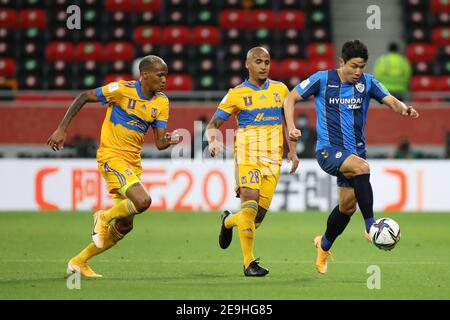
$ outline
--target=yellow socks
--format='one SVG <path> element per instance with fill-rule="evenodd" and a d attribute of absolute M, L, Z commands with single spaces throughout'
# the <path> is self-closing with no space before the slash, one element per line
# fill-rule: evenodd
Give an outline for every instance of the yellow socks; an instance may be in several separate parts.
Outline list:
<path fill-rule="evenodd" d="M 93 257 L 107 250 L 113 246 L 125 236 L 118 231 L 115 224 L 111 224 L 108 229 L 104 243 L 104 247 L 100 249 L 96 247 L 94 243 L 91 243 L 76 256 L 75 259 L 82 262 L 86 262 Z"/>
<path fill-rule="evenodd" d="M 131 200 L 127 199 L 125 199 L 117 203 L 111 208 L 109 210 L 105 211 L 102 214 L 102 218 L 106 220 L 105 221 L 109 223 L 111 220 L 116 219 L 124 218 L 134 214 L 137 214 L 138 212 Z"/>
<path fill-rule="evenodd" d="M 247 268 L 250 263 L 255 260 L 253 253 L 255 230 L 255 222 L 254 222 L 257 212 L 258 208 L 258 204 L 255 200 L 251 200 L 242 203 L 240 211 L 235 215 L 238 215 L 237 219 L 237 223 L 242 251 L 244 259 L 244 266 Z"/>

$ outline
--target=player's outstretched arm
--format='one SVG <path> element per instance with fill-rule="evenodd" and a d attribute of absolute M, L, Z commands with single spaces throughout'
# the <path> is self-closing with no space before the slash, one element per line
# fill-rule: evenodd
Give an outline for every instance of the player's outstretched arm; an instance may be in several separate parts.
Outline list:
<path fill-rule="evenodd" d="M 167 132 L 165 128 L 156 127 L 158 128 L 153 128 L 153 130 L 155 138 L 155 144 L 158 150 L 163 150 L 168 148 L 169 146 L 177 144 L 180 142 L 180 137 L 176 129 L 172 132 Z"/>
<path fill-rule="evenodd" d="M 210 153 L 212 157 L 214 157 L 219 154 L 223 153 L 224 146 L 223 148 L 223 143 L 216 138 L 221 134 L 219 130 L 220 126 L 226 121 L 216 115 L 213 115 L 212 119 L 210 121 L 207 126 L 205 131 L 205 135 L 209 145 L 208 147 Z"/>
<path fill-rule="evenodd" d="M 403 116 L 407 116 L 415 118 L 419 118 L 419 114 L 412 106 L 408 106 L 404 103 L 393 96 L 391 95 L 387 95 L 389 96 L 384 97 L 382 101 L 382 102 L 390 108 L 397 113 L 401 114 Z"/>
<path fill-rule="evenodd" d="M 58 127 L 48 139 L 46 144 L 51 147 L 55 151 L 63 149 L 64 143 L 66 138 L 67 130 L 71 122 L 74 117 L 81 109 L 86 103 L 91 102 L 99 102 L 99 99 L 96 94 L 95 89 L 85 91 L 77 96 L 69 107 L 64 117 L 58 126 Z"/>
<path fill-rule="evenodd" d="M 295 173 L 297 169 L 299 164 L 299 160 L 297 156 L 296 148 L 296 144 L 297 140 L 289 138 L 286 122 L 284 118 L 283 119 L 283 130 L 284 138 L 287 142 L 288 147 L 287 160 L 291 162 L 292 162 L 291 171 L 290 169 L 290 174 L 294 174 Z"/>
<path fill-rule="evenodd" d="M 296 141 L 301 136 L 301 132 L 295 127 L 294 118 L 294 109 L 295 103 L 302 100 L 302 98 L 299 94 L 295 88 L 289 93 L 289 94 L 287 98 L 285 99 L 284 108 L 284 115 L 287 127 L 289 138 L 289 140 L 293 140 Z"/>

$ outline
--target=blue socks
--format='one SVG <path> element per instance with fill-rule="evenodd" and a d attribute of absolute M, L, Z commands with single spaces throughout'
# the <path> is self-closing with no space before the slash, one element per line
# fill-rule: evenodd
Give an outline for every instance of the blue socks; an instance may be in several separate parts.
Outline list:
<path fill-rule="evenodd" d="M 348 224 L 350 220 L 350 216 L 344 214 L 339 211 L 339 206 L 336 206 L 331 213 L 327 221 L 327 228 L 325 233 L 323 237 L 322 236 L 321 246 L 323 250 L 328 251 L 331 247 L 336 238 L 342 233 Z"/>
<path fill-rule="evenodd" d="M 370 182 L 370 174 L 363 174 L 361 175 L 357 175 L 353 177 L 354 183 L 354 190 L 358 205 L 361 211 L 364 218 L 367 233 L 369 231 L 370 227 L 374 221 L 373 206 L 373 191 Z"/>

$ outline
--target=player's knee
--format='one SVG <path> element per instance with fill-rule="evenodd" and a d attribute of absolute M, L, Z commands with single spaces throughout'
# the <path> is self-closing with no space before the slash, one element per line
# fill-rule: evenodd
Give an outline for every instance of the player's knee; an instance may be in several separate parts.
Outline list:
<path fill-rule="evenodd" d="M 339 209 L 339 210 L 342 214 L 346 215 L 351 216 L 356 212 L 356 205 L 347 205 L 341 206 L 340 204 Z"/>
<path fill-rule="evenodd" d="M 132 220 L 130 221 L 119 221 L 116 225 L 117 230 L 122 234 L 125 235 L 128 233 L 132 231 L 133 227 L 133 222 Z"/>
<path fill-rule="evenodd" d="M 364 160 L 363 160 L 358 164 L 359 165 L 355 167 L 354 171 L 354 175 L 369 174 L 370 172 L 370 167 L 368 162 Z"/>
<path fill-rule="evenodd" d="M 141 199 L 137 200 L 134 204 L 136 208 L 139 213 L 143 212 L 149 208 L 152 202 L 151 198 L 150 196 L 146 196 Z"/>

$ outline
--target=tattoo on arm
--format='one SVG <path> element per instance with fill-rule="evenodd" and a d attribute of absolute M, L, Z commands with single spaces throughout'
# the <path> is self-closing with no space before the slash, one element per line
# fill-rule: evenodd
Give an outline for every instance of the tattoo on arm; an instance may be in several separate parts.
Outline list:
<path fill-rule="evenodd" d="M 215 128 L 217 129 L 226 121 L 216 115 L 215 114 L 209 123 L 208 126 L 207 130 L 209 128 Z"/>
<path fill-rule="evenodd" d="M 80 111 L 83 106 L 88 102 L 98 102 L 99 100 L 95 93 L 95 90 L 90 90 L 82 93 L 78 95 L 69 107 L 63 119 L 60 124 L 60 127 L 65 128 L 67 128 L 76 114 Z"/>

